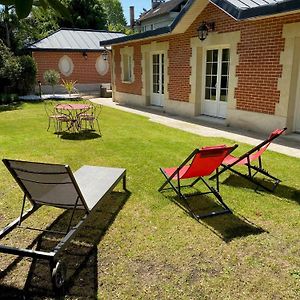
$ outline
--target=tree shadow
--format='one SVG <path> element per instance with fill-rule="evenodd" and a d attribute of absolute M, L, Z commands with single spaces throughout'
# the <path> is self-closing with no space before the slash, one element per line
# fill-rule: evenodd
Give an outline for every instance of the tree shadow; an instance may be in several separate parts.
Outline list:
<path fill-rule="evenodd" d="M 235 239 L 249 236 L 250 235 L 257 235 L 266 232 L 264 229 L 256 225 L 242 216 L 234 213 L 230 213 L 219 215 L 198 219 L 194 218 L 193 215 L 200 215 L 212 212 L 213 211 L 217 212 L 224 210 L 223 206 L 214 201 L 213 196 L 188 194 L 188 198 L 187 202 L 177 196 L 165 196 L 171 201 L 182 209 L 183 209 L 186 214 L 192 217 L 197 221 L 205 226 L 220 238 L 227 243 L 228 243 Z"/>
<path fill-rule="evenodd" d="M 278 183 L 280 184 L 278 185 L 273 193 L 276 196 L 285 199 L 291 200 L 296 202 L 300 205 L 300 190 L 294 188 L 289 186 L 283 185 L 282 183 Z M 222 183 L 228 186 L 240 188 L 255 189 L 256 185 L 253 183 L 244 178 L 234 174 L 230 174 L 230 176 L 225 179 Z M 271 188 L 272 187 L 272 183 L 271 181 L 259 178 L 255 178 L 258 182 Z M 256 189 L 256 192 L 262 191 L 265 191 L 261 189 L 258 191 Z"/>
<path fill-rule="evenodd" d="M 112 192 L 109 196 L 102 199 L 96 211 L 90 216 L 74 238 L 62 253 L 58 259 L 64 262 L 67 267 L 67 272 L 65 288 L 60 295 L 54 293 L 51 281 L 49 262 L 37 259 L 33 259 L 26 279 L 25 285 L 22 291 L 9 286 L 0 284 L 0 298 L 13 299 L 17 297 L 21 299 L 60 298 L 68 297 L 84 299 L 97 299 L 98 285 L 98 253 L 97 246 L 104 236 L 107 231 L 130 196 L 130 192 Z M 28 248 L 30 248 L 36 245 L 36 250 L 47 251 L 51 252 L 60 240 L 61 236 L 53 233 L 44 232 L 35 239 Z M 71 211 L 64 211 L 52 224 L 48 226 L 47 230 L 62 231 L 66 230 L 68 223 L 70 219 Z M 17 257 L 1 273 L 0 280 L 12 273 L 22 259 L 22 257 Z M 84 213 L 79 210 L 75 212 L 73 224 L 76 224 L 82 217 Z"/>
<path fill-rule="evenodd" d="M 76 132 L 70 132 L 54 133 L 59 135 L 61 139 L 70 140 L 90 140 L 94 139 L 101 138 L 101 135 L 98 133 L 94 131 L 88 130 L 84 130 L 86 131 Z"/>

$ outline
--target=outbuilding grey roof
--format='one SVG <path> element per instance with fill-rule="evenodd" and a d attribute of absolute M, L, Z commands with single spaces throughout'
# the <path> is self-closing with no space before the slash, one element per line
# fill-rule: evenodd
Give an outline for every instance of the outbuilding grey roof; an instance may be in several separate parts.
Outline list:
<path fill-rule="evenodd" d="M 170 1 L 160 3 L 157 7 L 153 8 L 152 8 L 144 13 L 140 16 L 139 21 L 142 21 L 150 19 L 154 17 L 162 15 L 167 14 L 174 11 L 174 12 L 178 12 L 182 9 L 180 9 L 181 5 L 183 5 L 188 1 L 186 0 L 168 0 Z"/>
<path fill-rule="evenodd" d="M 281 13 L 285 13 L 300 10 L 300 0 L 208 0 L 212 3 L 232 17 L 237 20 L 243 20 L 258 17 L 263 17 Z M 192 7 L 193 3 L 201 0 L 189 0 L 185 5 L 177 17 L 173 21 L 169 26 L 159 28 L 154 30 L 112 39 L 101 42 L 101 46 L 125 43 L 127 42 L 171 33 L 187 12 Z"/>
<path fill-rule="evenodd" d="M 106 31 L 90 30 L 76 29 L 72 29 L 62 28 L 47 37 L 32 44 L 26 47 L 32 51 L 41 51 L 45 50 L 60 51 L 97 51 L 105 48 L 99 45 L 99 41 L 100 42 L 121 37 L 125 36 L 123 33 Z"/>

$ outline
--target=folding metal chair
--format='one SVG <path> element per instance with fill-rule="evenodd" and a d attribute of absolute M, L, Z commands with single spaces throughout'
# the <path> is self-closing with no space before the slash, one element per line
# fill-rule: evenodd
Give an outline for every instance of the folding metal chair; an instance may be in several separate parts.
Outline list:
<path fill-rule="evenodd" d="M 219 175 L 229 170 L 236 174 L 245 178 L 256 185 L 256 189 L 260 187 L 268 191 L 273 192 L 281 180 L 272 175 L 267 171 L 263 168 L 262 155 L 267 149 L 270 144 L 273 140 L 281 135 L 287 128 L 277 129 L 270 134 L 269 138 L 264 141 L 247 152 L 239 157 L 237 157 L 230 155 L 227 156 L 222 163 L 223 169 L 220 170 Z M 261 174 L 269 179 L 274 182 L 272 188 L 270 188 L 263 184 L 254 177 L 258 174 Z M 244 174 L 232 168 L 240 165 L 246 166 L 248 173 Z M 210 179 L 213 179 L 217 176 L 213 175 Z M 252 164 L 256 162 L 259 164 Z"/>
<path fill-rule="evenodd" d="M 219 145 L 221 146 L 206 147 L 199 149 L 195 149 L 183 162 L 179 167 L 165 168 L 159 168 L 166 180 L 159 189 L 160 192 L 167 189 L 173 189 L 180 198 L 184 200 L 191 215 L 197 219 L 213 216 L 226 213 L 231 213 L 231 211 L 222 198 L 219 192 L 218 167 L 220 166 L 225 157 L 235 149 L 237 145 L 229 147 L 225 145 Z M 224 209 L 220 211 L 214 211 L 207 214 L 197 215 L 193 212 L 187 200 L 187 195 L 183 194 L 182 189 L 186 187 L 192 187 L 201 180 L 209 190 L 208 192 L 198 193 L 198 195 L 202 195 L 212 193 L 223 207 Z M 217 180 L 216 189 L 208 184 L 203 178 L 211 175 L 215 170 L 216 172 Z M 191 179 L 196 178 L 191 184 L 186 185 L 182 185 L 180 181 L 187 179 Z M 176 185 L 171 181 L 177 181 L 177 185 Z M 164 188 L 168 185 L 172 186 L 169 188 Z"/>
<path fill-rule="evenodd" d="M 73 210 L 72 211 L 70 220 L 65 232 L 61 232 L 46 230 L 64 236 L 51 252 L 39 251 L 31 249 L 25 249 L 12 247 L 0 244 L 0 252 L 10 254 L 40 259 L 44 259 L 49 261 L 51 270 L 53 286 L 55 290 L 61 289 L 65 282 L 66 268 L 63 262 L 58 260 L 58 256 L 66 247 L 90 215 L 96 211 L 96 208 L 102 198 L 112 191 L 121 179 L 123 179 L 123 187 L 126 191 L 126 170 L 119 168 L 112 168 L 92 166 L 83 166 L 73 174 L 69 166 L 65 165 L 40 163 L 32 162 L 3 159 L 4 163 L 24 193 L 20 216 L 0 231 L 0 241 L 16 227 L 23 228 L 22 222 L 44 205 Z M 85 214 L 77 224 L 72 224 L 74 214 L 76 209 L 84 210 Z M 31 209 L 24 211 L 26 200 L 31 203 Z M 25 227 L 27 229 L 45 231 L 37 228 Z"/>

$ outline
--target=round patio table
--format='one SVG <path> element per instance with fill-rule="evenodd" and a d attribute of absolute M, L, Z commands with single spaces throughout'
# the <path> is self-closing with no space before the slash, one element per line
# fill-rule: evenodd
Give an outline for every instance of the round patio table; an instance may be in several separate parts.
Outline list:
<path fill-rule="evenodd" d="M 62 103 L 64 104 L 59 104 L 55 106 L 55 109 L 60 112 L 65 111 L 65 115 L 66 113 L 70 119 L 69 125 L 67 126 L 67 130 L 70 131 L 79 131 L 81 127 L 78 116 L 82 113 L 87 112 L 90 108 L 91 110 L 92 106 L 88 104 L 76 103 Z"/>

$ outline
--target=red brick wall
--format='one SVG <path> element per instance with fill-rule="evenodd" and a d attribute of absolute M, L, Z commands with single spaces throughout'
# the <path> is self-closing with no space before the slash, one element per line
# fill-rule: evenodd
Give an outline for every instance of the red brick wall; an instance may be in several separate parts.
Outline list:
<path fill-rule="evenodd" d="M 60 72 L 58 65 L 60 58 L 65 55 L 69 56 L 72 60 L 74 65 L 73 71 L 71 75 L 67 77 L 60 73 L 62 79 L 67 80 L 76 80 L 80 84 L 110 83 L 111 81 L 111 74 L 110 67 L 107 73 L 103 76 L 99 75 L 96 69 L 95 64 L 97 59 L 101 54 L 98 52 L 87 52 L 88 55 L 86 60 L 83 56 L 81 52 L 55 52 L 37 51 L 32 53 L 33 57 L 37 64 L 38 71 L 37 76 L 37 80 L 40 80 L 44 85 L 43 75 L 45 71 L 50 69 L 54 69 Z M 110 59 L 109 64 L 110 66 Z"/>
<path fill-rule="evenodd" d="M 238 85 L 235 91 L 235 97 L 237 101 L 237 109 L 270 114 L 274 114 L 275 110 L 275 105 L 279 102 L 280 94 L 277 88 L 278 79 L 281 77 L 282 67 L 280 64 L 280 54 L 284 49 L 284 40 L 282 37 L 282 30 L 284 24 L 295 22 L 300 22 L 300 13 L 257 20 L 240 21 L 236 21 L 212 4 L 209 4 L 197 18 L 184 34 L 148 40 L 142 44 L 150 43 L 155 40 L 156 42 L 170 40 L 168 55 L 169 61 L 169 83 L 168 87 L 170 100 L 188 101 L 191 89 L 189 80 L 191 74 L 190 59 L 192 52 L 190 45 L 190 39 L 197 36 L 197 29 L 203 20 L 209 22 L 214 21 L 216 26 L 216 32 L 220 33 L 236 31 L 241 31 L 241 39 L 237 49 L 239 56 L 239 63 L 235 71 L 238 78 Z M 135 57 L 135 63 L 138 67 L 135 71 L 135 79 L 138 80 L 141 75 L 141 69 L 136 60 L 140 60 L 140 52 L 139 57 Z M 131 86 L 130 93 L 135 94 L 141 94 L 141 85 Z M 129 89 L 121 85 L 119 81 L 116 81 L 116 86 L 118 91 L 127 92 Z M 141 41 L 133 44 L 136 48 L 140 49 Z M 113 48 L 119 51 L 120 46 Z M 116 69 L 116 75 L 121 70 Z M 116 59 L 120 59 L 117 54 Z M 117 61 L 117 65 L 121 64 Z"/>

